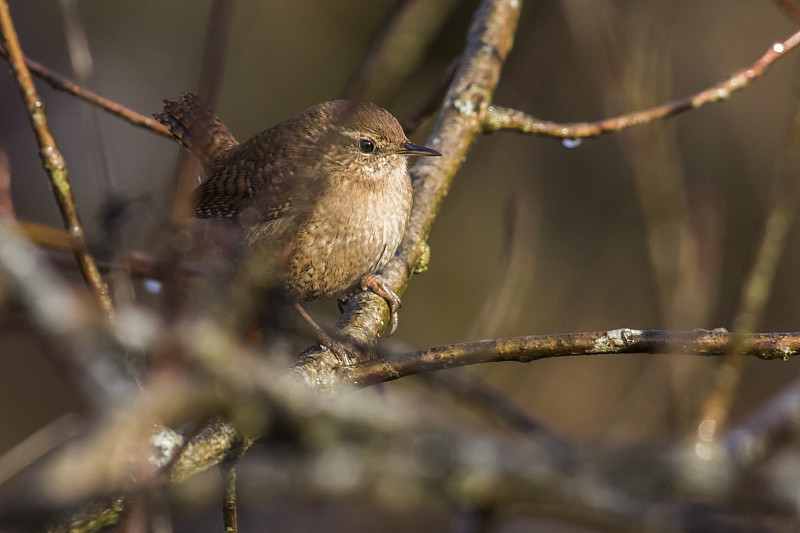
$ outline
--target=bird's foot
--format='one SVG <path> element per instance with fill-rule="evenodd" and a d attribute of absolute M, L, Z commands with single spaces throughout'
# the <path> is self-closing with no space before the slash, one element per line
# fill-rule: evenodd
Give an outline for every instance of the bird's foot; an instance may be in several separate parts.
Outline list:
<path fill-rule="evenodd" d="M 391 336 L 396 330 L 398 323 L 398 311 L 401 306 L 401 301 L 398 295 L 392 290 L 379 278 L 372 273 L 361 278 L 359 282 L 348 288 L 339 295 L 338 302 L 340 311 L 344 311 L 344 307 L 351 296 L 361 291 L 365 291 L 368 289 L 385 300 L 389 308 L 391 328 L 387 336 Z"/>

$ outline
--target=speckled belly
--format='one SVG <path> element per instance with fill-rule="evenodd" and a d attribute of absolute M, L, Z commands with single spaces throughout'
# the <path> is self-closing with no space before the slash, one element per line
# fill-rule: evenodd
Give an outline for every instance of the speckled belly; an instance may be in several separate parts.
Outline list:
<path fill-rule="evenodd" d="M 307 301 L 337 293 L 354 284 L 365 275 L 372 273 L 381 268 L 396 251 L 403 233 L 405 220 L 395 216 L 394 220 L 384 219 L 367 226 L 338 225 L 337 229 L 323 228 L 312 222 L 308 222 L 300 231 L 295 242 L 295 248 L 289 263 L 287 286 L 301 300 Z"/>

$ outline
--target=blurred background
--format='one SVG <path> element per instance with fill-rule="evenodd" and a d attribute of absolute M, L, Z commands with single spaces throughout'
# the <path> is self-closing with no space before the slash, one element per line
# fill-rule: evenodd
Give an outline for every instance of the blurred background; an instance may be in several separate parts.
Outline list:
<path fill-rule="evenodd" d="M 649 125 L 585 141 L 570 149 L 557 140 L 501 132 L 479 138 L 455 179 L 431 234 L 429 271 L 415 277 L 404 295 L 398 331 L 388 342 L 410 349 L 484 338 L 622 328 L 682 329 L 748 326 L 757 331 L 797 331 L 800 320 L 800 234 L 791 226 L 781 242 L 764 310 L 742 323 L 743 290 L 777 202 L 797 198 L 798 134 L 792 131 L 799 111 L 800 54 L 794 51 L 730 100 Z M 523 110 L 541 119 L 563 122 L 593 121 L 645 108 L 706 89 L 755 61 L 774 43 L 790 36 L 798 26 L 775 2 L 744 0 L 547 0 L 527 3 L 493 103 Z M 722 359 L 675 355 L 613 355 L 479 366 L 446 372 L 478 376 L 560 436 L 580 445 L 616 450 L 693 435 Z M 394 4 L 359 0 L 276 2 L 234 2 L 214 107 L 240 141 L 318 102 L 339 97 Z M 162 99 L 197 89 L 211 1 L 11 1 L 21 43 L 28 56 L 147 116 L 160 110 Z M 175 168 L 182 149 L 175 143 L 98 110 L 37 80 L 55 138 L 64 156 L 89 241 L 101 251 L 113 249 L 105 221 L 118 205 L 139 205 L 125 221 L 126 245 L 145 249 L 159 242 L 158 230 L 171 218 L 175 199 Z M 77 407 L 42 352 L 47 346 L 12 324 L 3 327 L 0 348 L 0 454 L 58 415 Z M 366 85 L 362 95 L 404 118 L 445 78 L 448 66 L 461 53 L 476 1 L 451 1 L 430 12 L 417 62 Z M 14 207 L 18 219 L 62 227 L 17 90 L 10 75 L 0 75 L 0 149 L 8 158 Z M 731 410 L 734 424 L 795 379 L 800 363 L 753 361 L 744 366 Z M 283 531 L 371 529 L 370 514 L 337 529 L 334 505 Z M 70 10 L 83 22 L 91 64 L 71 62 L 66 29 Z M 448 410 L 453 400 L 428 384 L 428 377 L 410 377 L 383 387 L 409 389 Z M 332 325 L 338 314 L 333 299 L 309 306 L 324 325 Z M 413 515 L 422 529 L 449 525 L 447 514 Z M 434 121 L 429 120 L 409 137 L 423 144 Z"/>

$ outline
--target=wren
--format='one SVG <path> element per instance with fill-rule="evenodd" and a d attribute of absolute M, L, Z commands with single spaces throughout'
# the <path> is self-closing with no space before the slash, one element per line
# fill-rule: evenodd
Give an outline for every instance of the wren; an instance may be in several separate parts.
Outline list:
<path fill-rule="evenodd" d="M 242 226 L 247 246 L 278 242 L 286 244 L 288 256 L 284 273 L 286 287 L 297 301 L 306 301 L 346 291 L 371 289 L 386 300 L 389 306 L 393 333 L 397 323 L 398 296 L 373 275 L 387 263 L 398 247 L 412 208 L 413 191 L 406 160 L 407 156 L 440 156 L 436 150 L 410 143 L 396 117 L 377 105 L 340 100 L 323 102 L 240 143 L 204 102 L 195 95 L 185 92 L 176 100 L 164 100 L 164 111 L 153 116 L 170 129 L 172 135 L 203 164 L 205 179 L 193 193 L 194 215 L 199 218 L 235 218 Z"/>

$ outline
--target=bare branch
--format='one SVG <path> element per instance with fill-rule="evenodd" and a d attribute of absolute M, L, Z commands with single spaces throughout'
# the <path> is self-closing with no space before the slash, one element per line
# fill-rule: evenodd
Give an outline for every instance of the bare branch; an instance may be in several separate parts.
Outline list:
<path fill-rule="evenodd" d="M 94 258 L 89 251 L 85 241 L 84 233 L 72 195 L 71 187 L 67 177 L 67 168 L 63 158 L 48 127 L 43 104 L 39 97 L 24 59 L 6 0 L 0 0 L 0 29 L 10 60 L 38 145 L 42 163 L 50 178 L 50 184 L 60 210 L 63 222 L 72 242 L 73 252 L 78 262 L 83 275 L 105 313 L 109 316 L 113 316 L 114 310 L 109 291 L 98 270 Z"/>
<path fill-rule="evenodd" d="M 530 362 L 545 358 L 605 354 L 641 353 L 673 353 L 715 356 L 726 354 L 737 340 L 735 335 L 722 328 L 711 330 L 677 331 L 622 329 L 608 331 L 554 335 L 537 335 L 463 343 L 421 350 L 401 356 L 363 363 L 340 370 L 340 381 L 362 386 L 388 381 L 414 374 L 460 366 L 503 361 Z M 800 354 L 800 333 L 760 333 L 742 337 L 740 354 L 754 356 L 765 360 L 780 359 L 785 360 Z"/>
<path fill-rule="evenodd" d="M 620 485 L 619 470 L 630 464 L 628 456 L 609 466 L 594 462 L 541 427 L 510 403 L 473 383 L 455 383 L 450 392 L 472 396 L 474 401 L 525 433 L 526 439 L 506 439 L 476 431 L 429 426 L 410 397 L 399 405 L 379 405 L 377 389 L 347 395 L 348 385 L 365 386 L 417 373 L 492 361 L 528 362 L 549 357 L 619 353 L 682 353 L 714 356 L 732 352 L 768 359 L 792 357 L 800 352 L 800 332 L 740 336 L 721 329 L 671 332 L 624 329 L 603 332 L 521 337 L 442 346 L 346 367 L 325 350 L 309 353 L 284 377 L 301 381 L 309 387 L 283 387 L 277 369 L 240 346 L 238 333 L 265 290 L 251 288 L 269 286 L 263 273 L 231 286 L 231 296 L 212 310 L 176 320 L 152 334 L 153 369 L 141 395 L 136 391 L 112 391 L 105 395 L 119 401 L 99 411 L 127 415 L 113 424 L 99 423 L 69 450 L 60 450 L 63 466 L 75 466 L 75 457 L 85 457 L 86 464 L 70 472 L 96 476 L 94 481 L 117 483 L 104 494 L 126 493 L 94 509 L 79 529 L 118 522 L 123 509 L 134 515 L 127 528 L 144 527 L 147 510 L 144 495 L 164 483 L 179 482 L 220 462 L 226 471 L 226 527 L 235 531 L 235 472 L 229 462 L 252 444 L 239 426 L 264 437 L 264 446 L 300 443 L 301 452 L 290 456 L 280 475 L 259 474 L 261 483 L 278 485 L 283 490 L 325 495 L 325 468 L 308 468 L 309 451 L 322 467 L 328 455 L 359 472 L 341 486 L 339 494 L 369 494 L 379 477 L 385 486 L 404 486 L 384 480 L 401 479 L 426 497 L 432 494 L 490 511 L 507 503 L 558 505 L 570 520 L 603 523 L 610 530 L 672 530 L 703 518 L 684 496 L 676 498 L 672 487 L 681 483 L 681 459 L 649 453 L 645 461 L 671 462 L 655 474 L 637 464 L 637 485 Z M 511 46 L 521 2 L 517 0 L 485 0 L 476 14 L 465 51 L 446 96 L 430 145 L 442 151 L 444 158 L 415 165 L 415 209 L 401 248 L 381 275 L 396 291 L 403 291 L 412 273 L 425 269 L 428 233 L 443 199 L 472 142 L 500 108 L 489 107 L 503 62 Z M 75 299 L 45 276 L 48 270 L 25 272 L 20 257 L 33 264 L 28 248 L 6 234 L 0 224 L 0 274 L 12 279 L 14 289 L 26 295 L 24 303 L 43 329 L 47 319 L 55 315 L 65 337 L 80 337 L 77 308 L 106 341 L 109 337 L 107 323 L 91 320 L 90 309 L 72 305 Z M 762 417 L 730 434 L 722 446 L 738 462 L 730 474 L 740 477 L 753 454 L 752 436 L 794 435 L 788 426 L 797 414 L 797 393 L 791 390 L 780 405 L 769 406 Z M 340 332 L 361 345 L 376 346 L 388 316 L 382 300 L 368 292 L 352 298 L 339 325 Z M 202 429 L 189 436 L 166 428 L 153 441 L 153 424 L 175 426 L 188 420 Z M 116 447 L 125 452 L 115 471 L 101 471 L 105 451 Z M 77 475 L 59 478 L 61 489 L 73 496 Z M 239 427 L 219 419 L 201 425 L 211 415 L 238 421 Z M 655 477 L 675 482 L 641 487 Z M 75 352 L 98 355 L 93 346 L 81 346 Z M 117 376 L 102 383 L 107 387 L 126 380 Z M 87 483 L 92 495 L 107 486 Z M 322 395 L 319 390 L 344 390 L 346 394 Z M 707 474 L 720 464 L 708 462 L 701 473 Z M 740 87 L 732 85 L 714 89 L 729 93 Z M 50 471 L 42 467 L 42 478 L 53 481 Z M 76 530 L 74 521 L 59 531 Z M 280 454 L 270 454 L 269 460 L 284 460 Z M 28 462 L 15 460 L 16 471 Z M 159 355 L 169 361 L 159 369 Z M 165 452 L 155 459 L 160 446 Z"/>
<path fill-rule="evenodd" d="M 87 102 L 103 109 L 133 124 L 150 130 L 156 133 L 172 138 L 171 134 L 167 128 L 152 118 L 143 115 L 96 93 L 80 86 L 70 79 L 43 65 L 32 59 L 22 56 L 22 60 L 31 73 L 35 74 L 55 89 L 71 94 Z M 0 56 L 9 59 L 9 52 L 0 46 Z"/>
<path fill-rule="evenodd" d="M 607 133 L 645 124 L 702 106 L 709 103 L 722 101 L 730 97 L 732 93 L 747 86 L 752 81 L 761 76 L 773 63 L 800 43 L 800 30 L 782 42 L 774 43 L 756 62 L 727 79 L 710 88 L 691 96 L 673 101 L 647 110 L 636 112 L 594 122 L 574 123 L 559 123 L 541 120 L 521 111 L 505 107 L 489 106 L 481 118 L 482 131 L 486 133 L 502 130 L 513 130 L 527 134 L 572 139 L 595 137 Z"/>
<path fill-rule="evenodd" d="M 236 486 L 236 470 L 234 465 L 222 465 L 221 470 L 225 490 L 223 502 L 223 519 L 226 533 L 238 533 L 238 528 Z"/>

